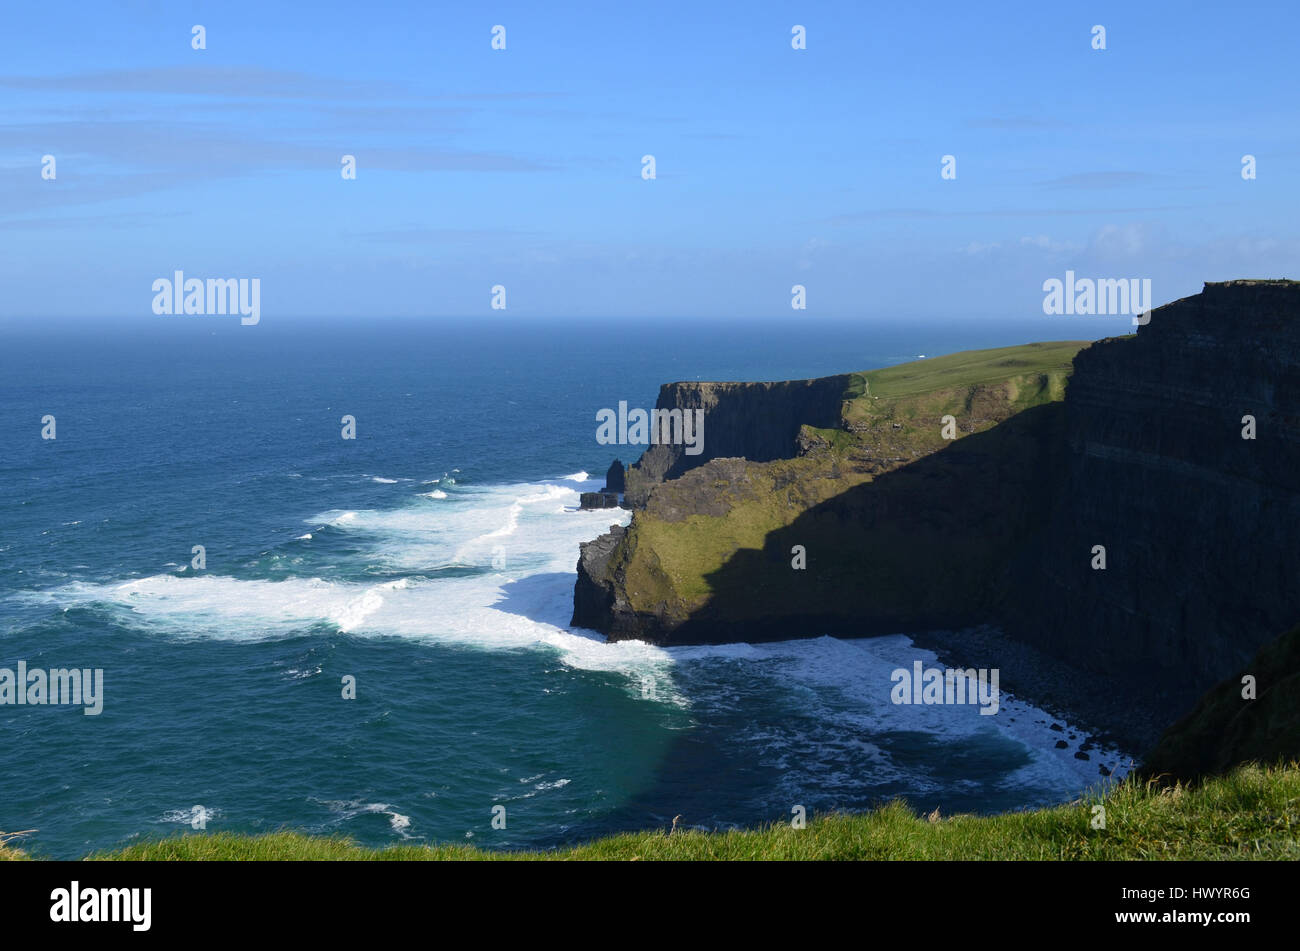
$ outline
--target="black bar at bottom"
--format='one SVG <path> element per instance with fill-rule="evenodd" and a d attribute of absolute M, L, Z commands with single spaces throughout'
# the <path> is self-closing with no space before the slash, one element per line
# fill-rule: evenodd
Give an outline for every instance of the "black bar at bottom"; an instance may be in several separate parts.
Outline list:
<path fill-rule="evenodd" d="M 339 938 L 352 934 L 369 938 L 416 923 L 428 936 L 449 936 L 443 927 L 454 922 L 499 938 L 505 933 L 619 939 L 639 933 L 683 936 L 677 927 L 731 934 L 765 929 L 783 917 L 806 942 L 814 939 L 807 927 L 849 923 L 866 935 L 874 924 L 929 922 L 951 937 L 960 923 L 1006 935 L 1052 922 L 1084 935 L 1138 932 L 1148 937 L 1198 930 L 1226 940 L 1259 926 L 1276 928 L 1289 919 L 1282 905 L 1294 902 L 1290 863 L 737 863 L 571 862 L 387 863 L 110 863 L 21 861 L 0 863 L 0 925 L 7 939 L 27 934 L 109 934 L 130 940 L 193 935 L 219 937 L 244 935 Z M 54 921 L 52 915 L 71 919 L 74 887 L 79 906 L 75 916 L 119 917 L 119 921 Z"/>

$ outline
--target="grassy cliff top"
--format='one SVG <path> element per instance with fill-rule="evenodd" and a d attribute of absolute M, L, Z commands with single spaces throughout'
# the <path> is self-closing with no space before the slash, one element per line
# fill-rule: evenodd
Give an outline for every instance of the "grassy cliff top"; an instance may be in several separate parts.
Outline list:
<path fill-rule="evenodd" d="M 1210 281 L 1204 282 L 1204 287 L 1234 287 L 1263 285 L 1276 286 L 1286 286 L 1291 287 L 1300 286 L 1300 281 L 1294 279 L 1280 278 L 1262 278 L 1248 279 L 1242 278 L 1216 282 Z"/>
<path fill-rule="evenodd" d="M 988 384 L 1031 373 L 1069 372 L 1073 358 L 1090 341 L 1062 341 L 1033 343 L 1009 347 L 960 352 L 852 375 L 866 384 L 854 396 L 868 394 L 878 397 L 894 397 L 909 396 L 934 390 Z"/>
<path fill-rule="evenodd" d="M 919 817 L 899 800 L 866 814 L 811 817 L 805 829 L 794 829 L 786 822 L 755 830 L 718 832 L 656 831 L 612 836 L 570 848 L 546 852 L 499 852 L 464 845 L 410 846 L 370 849 L 343 838 L 320 838 L 285 832 L 250 837 L 226 833 L 187 835 L 90 856 L 99 860 L 903 860 L 1133 860 L 1300 859 L 1300 765 L 1262 769 L 1251 765 L 1193 787 L 1164 787 L 1125 780 L 1100 794 L 1051 808 L 981 817 L 967 815 Z M 1093 828 L 1100 814 L 1095 807 L 1104 809 L 1105 828 Z"/>
<path fill-rule="evenodd" d="M 984 433 L 1031 409 L 1062 401 L 1074 357 L 1088 342 L 1067 341 L 963 352 L 848 376 L 838 428 L 801 427 L 801 456 L 762 463 L 717 459 L 654 487 L 611 559 L 608 570 L 621 573 L 620 598 L 636 612 L 654 612 L 678 622 L 725 597 L 743 615 L 755 618 L 775 616 L 789 599 L 793 576 L 757 553 L 773 547 L 778 532 L 789 530 L 808 512 L 839 504 L 847 510 L 796 529 L 794 541 L 819 557 L 815 591 L 805 591 L 804 601 L 830 613 L 852 613 L 861 586 L 835 572 L 851 564 L 882 577 L 901 570 L 909 553 L 926 560 L 937 542 L 910 529 L 895 537 L 866 510 L 876 503 L 851 491 L 928 458 L 924 478 L 894 480 L 888 488 L 894 511 L 915 511 L 943 480 L 985 477 L 994 487 L 1008 485 L 1007 474 L 992 467 L 1018 469 L 1013 450 L 1002 445 L 1015 434 L 966 443 L 967 436 Z M 991 557 L 981 539 L 988 535 L 981 524 L 968 552 L 944 541 L 944 547 L 965 562 Z M 861 538 L 849 528 L 858 512 L 878 529 L 864 555 Z M 956 439 L 945 439 L 943 418 L 953 417 Z M 955 580 L 949 586 L 955 603 L 965 590 Z M 862 562 L 879 555 L 880 564 Z"/>

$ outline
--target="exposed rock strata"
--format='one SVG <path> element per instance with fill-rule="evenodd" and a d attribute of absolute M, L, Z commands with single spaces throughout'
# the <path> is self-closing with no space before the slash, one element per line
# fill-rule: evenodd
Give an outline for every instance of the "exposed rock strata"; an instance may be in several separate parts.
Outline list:
<path fill-rule="evenodd" d="M 1138 333 L 1099 342 L 1078 352 L 1063 403 L 1049 374 L 1021 373 L 1009 359 L 1005 379 L 881 398 L 854 389 L 862 374 L 783 384 L 672 384 L 661 389 L 660 408 L 706 408 L 705 453 L 689 458 L 676 447 L 652 447 L 628 473 L 628 500 L 639 509 L 627 531 L 599 541 L 600 558 L 582 555 L 573 622 L 620 637 L 671 643 L 906 631 L 996 623 L 1008 633 L 1096 677 L 1098 690 L 1137 690 L 1176 714 L 1300 616 L 1300 284 L 1235 280 L 1157 309 Z M 729 544 L 719 567 L 702 576 L 687 570 L 698 551 Z M 960 438 L 949 444 L 931 435 L 944 411 L 957 417 Z M 791 571 L 792 546 L 807 546 L 808 570 Z M 1254 416 L 1258 438 L 1241 438 L 1245 415 Z M 1106 546 L 1106 570 L 1092 568 L 1096 544 Z M 1044 394 L 1026 402 L 1023 391 L 1036 387 Z"/>
<path fill-rule="evenodd" d="M 687 470 L 717 458 L 740 457 L 757 462 L 788 458 L 796 454 L 801 426 L 828 427 L 838 425 L 844 392 L 849 381 L 847 375 L 809 380 L 763 383 L 680 382 L 662 385 L 656 404 L 656 409 L 704 410 L 705 427 L 701 453 L 689 456 L 684 445 L 652 445 L 627 472 L 627 497 L 633 508 L 642 506 L 654 484 L 681 476 Z"/>
<path fill-rule="evenodd" d="M 1059 474 L 1047 526 L 1010 582 L 1020 594 L 1006 618 L 1010 632 L 1099 674 L 1122 675 L 1190 702 L 1227 672 L 1240 667 L 1263 645 L 1300 619 L 1300 304 L 1300 284 L 1229 281 L 1206 286 L 1202 294 L 1160 307 L 1133 340 L 1102 341 L 1079 354 L 1065 403 L 1066 463 Z M 1108 567 L 1093 571 L 1091 550 L 1104 544 Z M 1256 439 L 1242 439 L 1244 415 L 1256 419 Z"/>

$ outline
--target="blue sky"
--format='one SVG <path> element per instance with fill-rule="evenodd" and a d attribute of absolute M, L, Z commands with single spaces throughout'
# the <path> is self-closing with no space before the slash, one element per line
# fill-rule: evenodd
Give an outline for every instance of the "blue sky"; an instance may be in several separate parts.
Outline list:
<path fill-rule="evenodd" d="M 5 5 L 0 49 L 0 320 L 150 317 L 151 282 L 181 268 L 188 276 L 261 278 L 263 322 L 285 317 L 488 316 L 491 285 L 504 284 L 511 316 L 696 317 L 892 320 L 1041 318 L 1042 282 L 1072 269 L 1082 276 L 1151 278 L 1158 303 L 1197 292 L 1205 279 L 1299 275 L 1300 78 L 1295 47 L 1300 4 L 1041 2 L 979 4 L 771 3 L 260 3 L 129 1 Z M 790 286 L 808 287 L 808 311 L 790 311 Z M 357 156 L 357 180 L 340 178 L 341 155 Z M 658 179 L 641 180 L 641 155 L 655 155 Z M 1258 179 L 1242 181 L 1242 155 L 1256 155 Z M 791 50 L 792 25 L 807 27 L 807 50 Z M 942 155 L 956 156 L 957 179 L 940 179 Z M 191 49 L 191 25 L 206 27 L 207 50 Z M 43 154 L 56 156 L 57 180 L 41 180 Z M 1106 26 L 1107 50 L 1091 49 L 1093 24 Z M 490 48 L 493 25 L 506 26 L 507 50 Z"/>

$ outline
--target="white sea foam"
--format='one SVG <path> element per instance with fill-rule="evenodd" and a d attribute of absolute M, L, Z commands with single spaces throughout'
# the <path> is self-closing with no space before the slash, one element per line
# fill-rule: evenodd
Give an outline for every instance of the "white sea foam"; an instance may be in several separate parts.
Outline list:
<path fill-rule="evenodd" d="M 627 692 L 640 696 L 643 679 L 652 677 L 658 702 L 740 709 L 750 697 L 783 698 L 801 712 L 789 728 L 755 725 L 736 734 L 735 742 L 752 744 L 797 782 L 850 786 L 868 767 L 875 782 L 903 779 L 924 792 L 924 781 L 882 746 L 881 736 L 918 733 L 958 747 L 990 743 L 1025 749 L 1028 760 L 1005 783 L 1072 794 L 1099 781 L 1097 763 L 1116 764 L 1109 752 L 1094 752 L 1090 761 L 1075 760 L 1074 749 L 1056 750 L 1048 716 L 1003 691 L 998 716 L 981 717 L 977 706 L 894 705 L 890 698 L 892 670 L 917 660 L 934 667 L 937 658 L 902 636 L 847 641 L 826 637 L 792 641 L 664 649 L 634 640 L 609 644 L 599 634 L 569 629 L 577 546 L 629 517 L 623 510 L 577 511 L 578 490 L 568 481 L 465 487 L 431 505 L 425 492 L 389 509 L 328 511 L 306 521 L 348 533 L 367 570 L 411 575 L 377 582 L 332 579 L 326 565 L 293 577 L 248 580 L 209 572 L 158 575 L 110 585 L 76 582 L 26 595 L 63 606 L 98 602 L 120 612 L 123 623 L 172 637 L 254 640 L 294 635 L 321 623 L 356 637 L 391 636 L 491 651 L 533 647 L 554 651 L 567 666 L 622 675 Z"/>
<path fill-rule="evenodd" d="M 289 680 L 297 680 L 308 679 L 321 674 L 323 670 L 322 666 L 318 665 L 312 668 L 304 669 L 292 668 L 284 670 L 284 679 Z"/>
<path fill-rule="evenodd" d="M 98 584 L 78 582 L 27 594 L 29 599 L 66 605 L 102 603 L 121 612 L 122 623 L 173 637 L 251 641 L 292 635 L 318 623 L 358 636 L 393 636 L 493 650 L 535 646 L 554 650 L 563 662 L 574 667 L 626 674 L 629 690 L 639 693 L 642 677 L 656 675 L 658 700 L 680 703 L 668 684 L 671 661 L 664 650 L 638 642 L 608 643 L 592 632 L 569 630 L 577 546 L 629 516 L 624 511 L 576 512 L 577 490 L 552 483 L 465 488 L 444 504 L 433 506 L 424 501 L 384 510 L 332 510 L 306 519 L 354 534 L 368 564 L 427 575 L 377 583 L 333 580 L 326 576 L 243 579 L 213 572 L 157 575 L 120 583 Z M 479 575 L 444 576 L 438 570 L 450 566 L 483 568 Z M 497 548 L 505 559 L 503 572 L 490 570 Z"/>
<path fill-rule="evenodd" d="M 769 643 L 669 648 L 674 664 L 726 663 L 743 666 L 734 678 L 743 681 L 746 676 L 772 681 L 764 690 L 796 692 L 802 713 L 826 731 L 822 736 L 801 738 L 797 733 L 744 732 L 743 741 L 770 746 L 770 752 L 795 773 L 791 781 L 797 785 L 799 772 L 816 774 L 819 785 L 832 786 L 835 780 L 827 768 L 853 748 L 851 760 L 860 765 L 869 759 L 875 781 L 906 778 L 915 789 L 924 785 L 912 771 L 894 764 L 890 755 L 869 742 L 852 738 L 912 732 L 927 734 L 946 747 L 969 748 L 980 742 L 1002 742 L 1022 747 L 1030 759 L 1005 779 L 1004 787 L 1056 790 L 1069 794 L 1100 782 L 1099 762 L 1117 766 L 1115 776 L 1122 776 L 1127 759 L 1115 750 L 1094 748 L 1088 761 L 1074 759 L 1075 748 L 1055 749 L 1055 742 L 1070 733 L 1083 734 L 1066 723 L 1066 734 L 1050 730 L 1052 717 L 1002 689 L 998 715 L 981 717 L 978 705 L 929 705 L 893 704 L 891 672 L 920 660 L 925 667 L 942 666 L 933 652 L 916 647 L 908 636 L 893 636 L 857 639 L 817 638 Z"/>
<path fill-rule="evenodd" d="M 392 805 L 385 803 L 366 803 L 360 800 L 329 801 L 313 800 L 325 806 L 343 822 L 361 815 L 377 814 L 387 816 L 392 830 L 407 838 L 406 831 L 412 822 L 409 817 L 395 811 Z"/>
<path fill-rule="evenodd" d="M 446 493 L 440 490 L 434 490 L 427 493 L 421 493 L 422 497 L 438 500 L 439 499 L 445 499 L 448 497 Z"/>
<path fill-rule="evenodd" d="M 186 808 L 170 810 L 166 812 L 155 821 L 166 823 L 181 823 L 189 826 L 193 825 L 196 815 L 207 821 L 221 818 L 224 814 L 221 808 L 207 806 L 191 806 Z"/>
<path fill-rule="evenodd" d="M 134 623 L 145 629 L 174 636 L 236 640 L 257 640 L 302 632 L 303 627 L 326 622 L 347 633 L 364 627 L 367 619 L 383 607 L 385 597 L 406 585 L 406 579 L 373 585 L 333 582 L 314 577 L 307 579 L 287 578 L 281 581 L 239 579 L 215 574 L 160 574 L 120 584 L 91 584 L 76 582 L 51 591 L 31 593 L 30 599 L 68 604 L 104 603 L 124 611 L 123 623 Z"/>
<path fill-rule="evenodd" d="M 376 476 L 372 476 L 370 481 L 383 484 L 395 484 L 400 480 Z"/>

